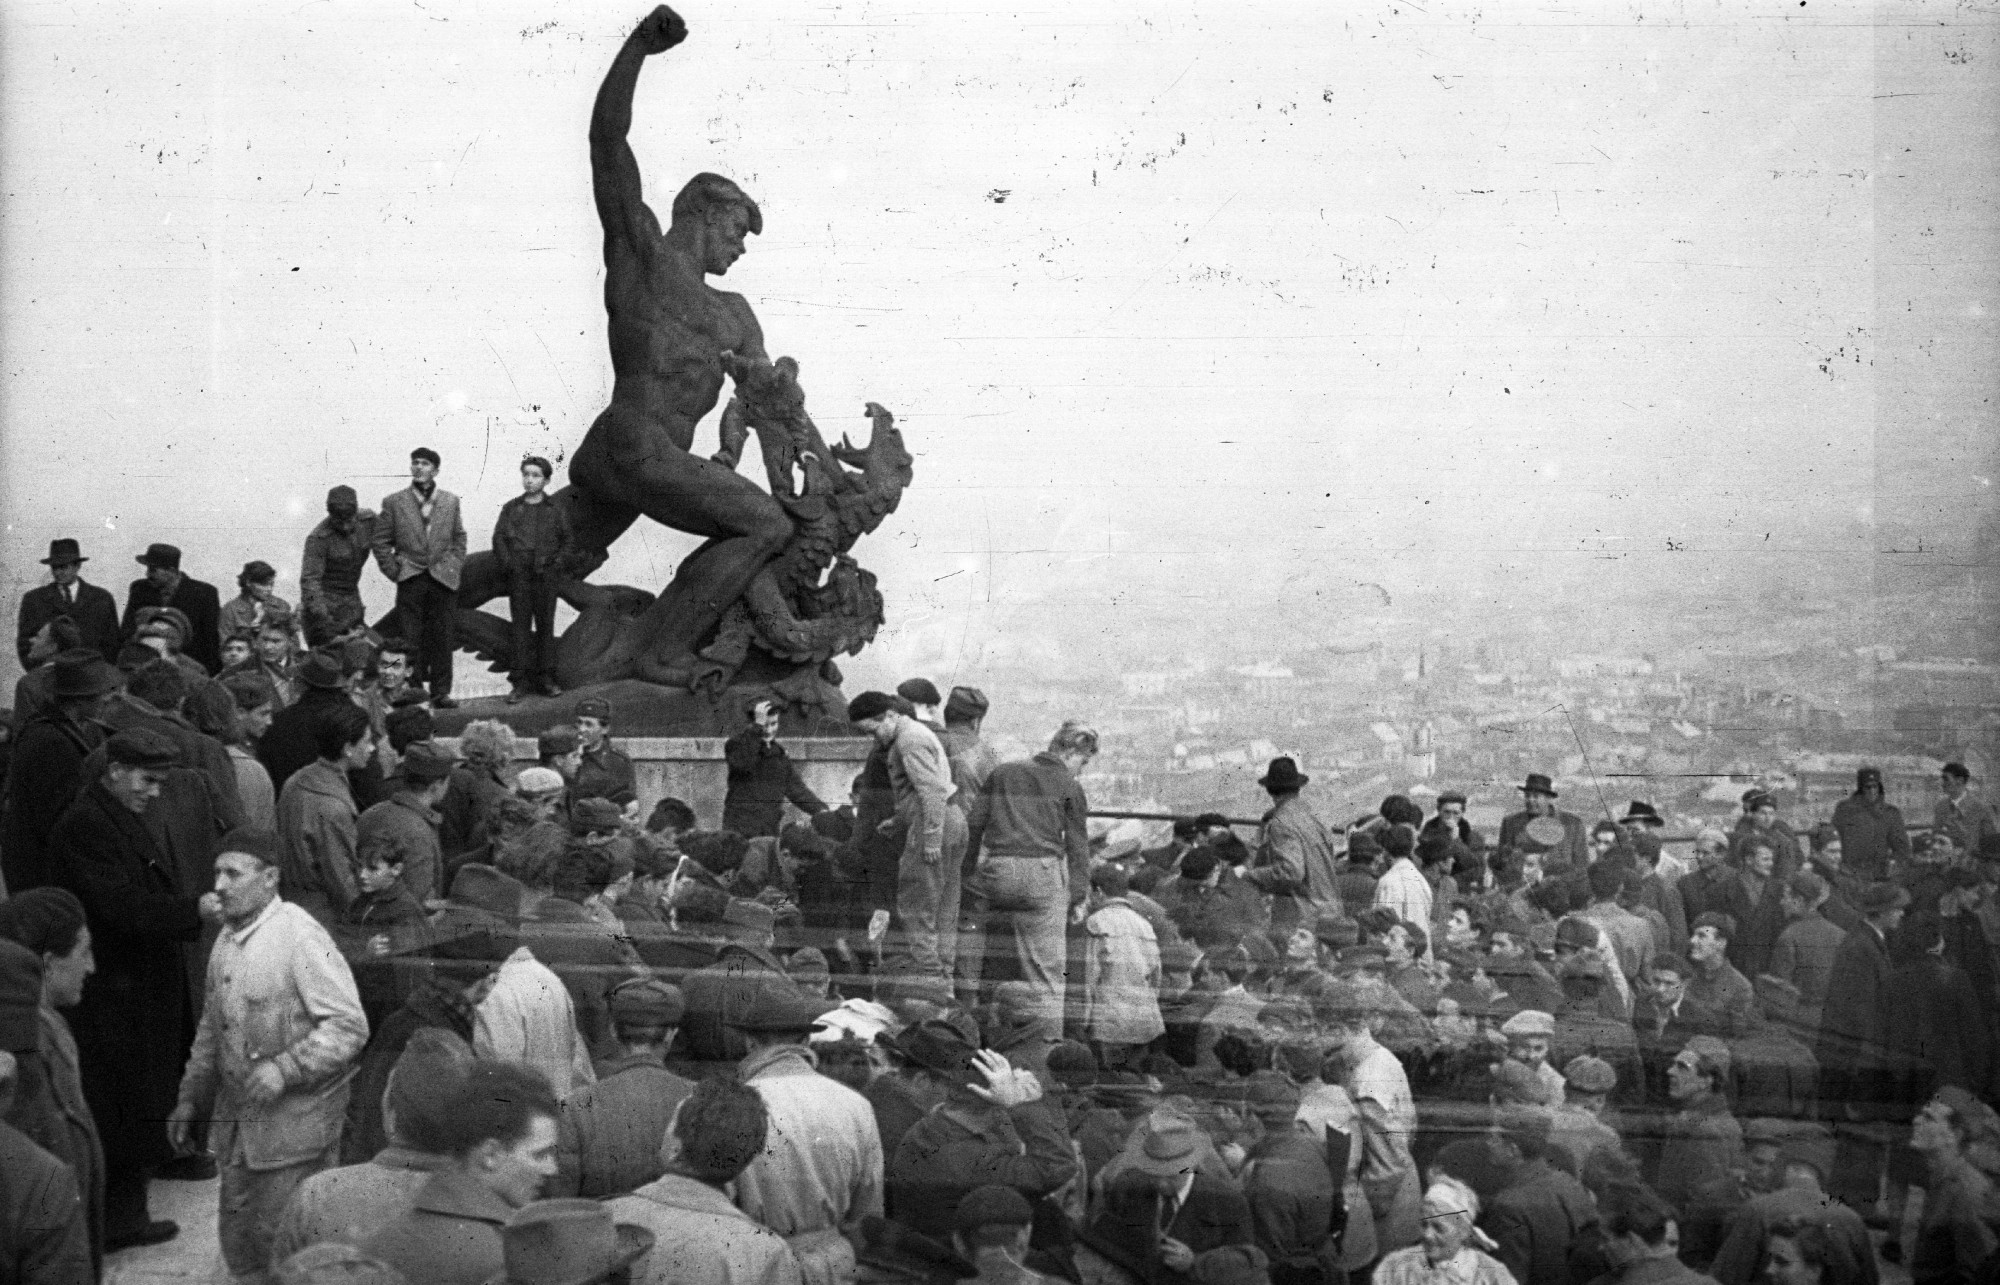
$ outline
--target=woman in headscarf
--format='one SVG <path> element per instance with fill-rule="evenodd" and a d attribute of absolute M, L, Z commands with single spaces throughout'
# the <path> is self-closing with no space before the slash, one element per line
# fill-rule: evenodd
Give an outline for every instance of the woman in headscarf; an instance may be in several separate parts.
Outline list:
<path fill-rule="evenodd" d="M 1420 1243 L 1388 1253 L 1375 1268 L 1372 1279 L 1375 1285 L 1516 1285 L 1512 1273 L 1488 1252 L 1494 1245 L 1475 1225 L 1480 1203 L 1470 1187 L 1450 1177 L 1440 1177 L 1432 1183 L 1421 1200 L 1422 1230 Z"/>

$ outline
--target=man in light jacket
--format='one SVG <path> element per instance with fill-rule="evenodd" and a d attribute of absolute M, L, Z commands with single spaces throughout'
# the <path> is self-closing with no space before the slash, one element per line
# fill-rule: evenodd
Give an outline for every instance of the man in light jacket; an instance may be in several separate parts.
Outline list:
<path fill-rule="evenodd" d="M 217 1220 L 223 1256 L 232 1276 L 258 1275 L 269 1267 L 273 1230 L 299 1182 L 336 1162 L 352 1071 L 369 1034 L 352 974 L 330 936 L 311 915 L 279 898 L 279 842 L 270 832 L 238 830 L 225 837 L 216 864 L 215 888 L 224 927 L 209 961 L 202 1018 L 168 1125 L 170 1142 L 185 1148 L 197 1123 L 206 1119 L 222 1171 Z"/>
<path fill-rule="evenodd" d="M 935 732 L 897 708 L 897 699 L 871 690 L 850 701 L 848 718 L 885 748 L 896 804 L 896 820 L 909 828 L 899 864 L 896 917 L 910 971 L 950 981 L 953 973 L 961 884 L 961 865 L 966 843 L 966 818 L 950 804 L 954 789 L 947 755 Z"/>
<path fill-rule="evenodd" d="M 436 451 L 420 446 L 410 454 L 411 487 L 386 496 L 372 534 L 375 557 L 383 574 L 396 583 L 399 633 L 418 648 L 416 682 L 428 684 L 434 709 L 454 709 L 457 703 L 450 698 L 455 631 L 456 595 L 468 546 L 457 496 L 438 487 L 435 480 L 442 460 Z"/>
<path fill-rule="evenodd" d="M 1272 931 L 1288 933 L 1302 922 L 1310 926 L 1319 916 L 1344 914 L 1338 889 L 1332 836 L 1301 798 L 1301 791 L 1311 778 L 1299 771 L 1294 758 L 1274 758 L 1258 784 L 1270 794 L 1274 806 L 1265 814 L 1255 860 L 1242 877 L 1254 887 L 1273 896 Z"/>

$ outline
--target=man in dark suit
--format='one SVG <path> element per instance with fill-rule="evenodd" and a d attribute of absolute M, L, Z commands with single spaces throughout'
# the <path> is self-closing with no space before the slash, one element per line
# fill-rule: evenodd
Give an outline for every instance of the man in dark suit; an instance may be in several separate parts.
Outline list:
<path fill-rule="evenodd" d="M 1150 1285 L 1186 1285 L 1194 1279 L 1191 1269 L 1195 1257 L 1224 1245 L 1254 1244 L 1254 1231 L 1249 1203 L 1229 1178 L 1201 1166 L 1207 1140 L 1193 1120 L 1168 1108 L 1153 1113 L 1139 1127 L 1139 1146 L 1128 1148 L 1119 1168 L 1107 1181 L 1102 1207 L 1084 1235 L 1085 1242 Z"/>
<path fill-rule="evenodd" d="M 212 675 L 220 671 L 220 597 L 215 587 L 182 574 L 180 549 L 172 545 L 156 542 L 135 559 L 148 569 L 144 578 L 131 583 L 119 629 L 126 637 L 135 634 L 140 610 L 149 607 L 174 607 L 186 614 L 193 635 L 183 642 L 182 653 L 199 662 Z"/>
<path fill-rule="evenodd" d="M 1586 840 L 1584 823 L 1580 817 L 1560 810 L 1557 806 L 1558 795 L 1549 776 L 1532 772 L 1519 789 L 1524 795 L 1524 809 L 1503 819 L 1498 843 L 1501 848 L 1546 853 L 1548 869 L 1581 869 L 1586 863 Z M 1553 837 L 1559 827 L 1561 838 Z"/>
<path fill-rule="evenodd" d="M 1862 929 L 1847 933 L 1834 957 L 1815 1055 L 1821 1068 L 1819 1095 L 1821 1108 L 1834 1127 L 1839 1144 L 1829 1192 L 1854 1208 L 1872 1208 L 1879 1192 L 1888 1139 L 1883 1119 L 1896 1098 L 1895 1070 L 1888 1054 L 1890 1015 L 1896 1001 L 1890 990 L 1892 967 L 1886 947 L 1887 936 L 1897 928 L 1911 899 L 1906 888 L 1880 881 L 1863 890 L 1856 907 L 1865 920 Z"/>
<path fill-rule="evenodd" d="M 415 682 L 429 685 L 434 710 L 457 708 L 450 696 L 455 640 L 456 597 L 468 545 L 457 496 L 438 487 L 435 480 L 442 458 L 429 447 L 418 447 L 410 455 L 411 486 L 385 497 L 373 533 L 373 549 L 379 568 L 397 587 L 398 634 L 418 648 Z"/>
<path fill-rule="evenodd" d="M 30 650 L 37 635 L 54 619 L 66 615 L 77 625 L 80 645 L 99 652 L 106 661 L 114 661 L 122 638 L 116 603 L 109 591 L 81 581 L 81 564 L 89 559 L 82 554 L 77 540 L 61 537 L 50 542 L 49 556 L 41 561 L 50 569 L 52 583 L 32 589 L 22 597 L 18 616 L 17 653 L 23 668 L 30 668 Z"/>

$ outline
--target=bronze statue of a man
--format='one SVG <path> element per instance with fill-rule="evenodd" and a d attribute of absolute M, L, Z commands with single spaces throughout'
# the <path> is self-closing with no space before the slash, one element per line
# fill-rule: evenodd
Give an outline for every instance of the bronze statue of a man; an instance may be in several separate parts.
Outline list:
<path fill-rule="evenodd" d="M 685 656 L 792 536 L 793 523 L 776 500 L 731 468 L 690 452 L 696 426 L 717 404 L 725 377 L 724 354 L 768 362 L 759 322 L 743 297 L 709 286 L 706 276 L 724 274 L 745 251 L 745 235 L 762 232 L 761 212 L 737 184 L 711 173 L 696 174 L 674 198 L 666 232 L 643 199 L 640 171 L 628 141 L 633 93 L 644 59 L 679 45 L 688 34 L 681 18 L 664 5 L 653 10 L 624 42 L 599 90 L 589 127 L 594 193 L 604 233 L 605 300 L 615 383 L 611 403 L 597 418 L 568 465 L 573 491 L 566 497 L 578 545 L 593 563 L 642 514 L 669 527 L 707 538 L 652 610 L 641 676 Z"/>

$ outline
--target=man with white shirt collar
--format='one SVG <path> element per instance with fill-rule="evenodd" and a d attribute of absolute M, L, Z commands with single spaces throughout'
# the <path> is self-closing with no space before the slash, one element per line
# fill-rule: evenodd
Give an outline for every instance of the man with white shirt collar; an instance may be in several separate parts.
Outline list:
<path fill-rule="evenodd" d="M 456 597 L 468 545 L 457 496 L 437 486 L 436 477 L 442 462 L 438 452 L 421 446 L 410 453 L 411 486 L 385 497 L 372 532 L 373 550 L 381 572 L 396 584 L 398 633 L 417 648 L 417 670 L 412 681 L 428 685 L 434 710 L 456 708 L 451 696 Z"/>
<path fill-rule="evenodd" d="M 185 1150 L 197 1121 L 208 1120 L 211 1144 L 222 1165 L 218 1215 L 222 1253 L 233 1277 L 260 1276 L 269 1266 L 273 1232 L 292 1194 L 303 1180 L 336 1162 L 353 1068 L 368 1038 L 368 1027 L 351 972 L 329 935 L 312 915 L 278 897 L 280 847 L 269 831 L 238 830 L 225 837 L 217 860 L 214 890 L 224 928 L 209 959 L 203 1014 L 168 1124 L 170 1141 Z"/>

